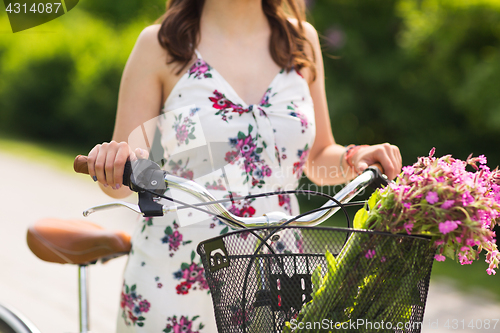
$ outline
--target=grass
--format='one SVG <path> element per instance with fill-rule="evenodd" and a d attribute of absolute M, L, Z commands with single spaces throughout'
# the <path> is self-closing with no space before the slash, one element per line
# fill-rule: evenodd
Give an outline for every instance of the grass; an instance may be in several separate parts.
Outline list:
<path fill-rule="evenodd" d="M 82 154 L 82 152 L 78 152 L 77 149 L 60 145 L 39 142 L 35 142 L 13 137 L 0 136 L 0 152 L 9 154 L 25 160 L 29 163 L 35 161 L 35 162 L 45 164 L 60 170 L 73 173 L 73 163 L 74 159 L 79 153 Z"/>
<path fill-rule="evenodd" d="M 476 292 L 478 288 L 488 291 L 495 300 L 500 301 L 500 272 L 496 275 L 489 276 L 486 272 L 488 266 L 485 262 L 485 256 L 481 255 L 479 260 L 470 265 L 462 265 L 447 258 L 444 262 L 434 262 L 432 273 L 432 279 L 437 279 L 444 278 L 454 280 L 456 287 L 465 292 L 472 293 Z"/>

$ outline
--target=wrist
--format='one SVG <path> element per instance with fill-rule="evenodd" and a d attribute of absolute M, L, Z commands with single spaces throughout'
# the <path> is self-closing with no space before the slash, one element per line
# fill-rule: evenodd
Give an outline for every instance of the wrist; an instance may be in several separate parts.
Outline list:
<path fill-rule="evenodd" d="M 346 147 L 346 150 L 343 156 L 347 165 L 348 169 L 353 169 L 355 173 L 358 173 L 354 165 L 353 158 L 357 153 L 359 150 L 365 147 L 368 147 L 368 145 L 357 145 L 351 144 Z"/>
<path fill-rule="evenodd" d="M 345 149 L 342 153 L 340 157 L 339 164 L 341 175 L 344 181 L 344 184 L 347 180 L 347 175 L 346 170 L 348 166 L 345 160 L 345 155 L 347 151 L 347 149 Z"/>

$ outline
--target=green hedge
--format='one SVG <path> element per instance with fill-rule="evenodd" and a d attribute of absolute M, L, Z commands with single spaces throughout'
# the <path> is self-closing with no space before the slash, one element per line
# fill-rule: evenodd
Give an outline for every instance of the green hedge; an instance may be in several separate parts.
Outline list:
<path fill-rule="evenodd" d="M 464 159 L 469 153 L 486 154 L 493 165 L 500 164 L 497 148 L 500 144 L 500 96 L 497 92 L 500 81 L 500 0 L 330 0 L 326 1 L 310 1 L 310 18 L 324 39 L 327 93 L 335 137 L 341 144 L 392 142 L 401 148 L 405 164 L 413 163 L 417 156 L 425 154 L 435 145 L 438 155 L 450 153 Z M 62 17 L 39 27 L 15 34 L 3 33 L 0 42 L 0 129 L 38 139 L 45 139 L 88 147 L 110 138 L 114 120 L 120 76 L 127 58 L 140 31 L 162 13 L 164 3 L 160 1 L 148 2 L 126 1 L 113 6 L 108 2 L 89 0 Z M 9 25 L 3 13 L 0 17 L 0 29 Z M 332 60 L 329 55 L 338 56 Z"/>
<path fill-rule="evenodd" d="M 155 20 L 165 11 L 166 5 L 166 1 L 160 0 L 122 0 L 118 2 L 114 1 L 90 0 L 86 0 L 84 1 L 80 1 L 79 8 L 104 21 L 111 25 L 120 26 L 118 27 L 125 26 L 132 22 L 136 21 L 138 17 L 146 18 L 151 21 Z"/>
<path fill-rule="evenodd" d="M 417 156 L 425 154 L 435 145 L 438 155 L 450 153 L 465 159 L 469 153 L 486 154 L 494 166 L 500 164 L 500 155 L 496 152 L 500 141 L 498 133 L 500 123 L 498 86 L 500 67 L 499 57 L 500 45 L 500 0 L 355 0 L 349 1 L 333 0 L 328 2 L 316 1 L 311 11 L 317 29 L 324 35 L 325 51 L 339 59 L 326 59 L 327 90 L 334 134 L 340 143 L 374 143 L 388 141 L 399 145 L 402 150 L 405 164 L 413 163 Z M 344 42 L 339 45 L 328 41 L 332 30 L 343 37 Z"/>
<path fill-rule="evenodd" d="M 14 34 L 4 34 L 0 40 L 0 106 L 0 128 L 4 131 L 33 138 L 66 143 L 72 145 L 88 148 L 111 137 L 115 115 L 120 78 L 127 59 L 138 35 L 145 25 L 141 20 L 118 31 L 100 20 L 94 18 L 81 11 L 75 11 L 67 14 L 61 18 L 27 31 Z"/>

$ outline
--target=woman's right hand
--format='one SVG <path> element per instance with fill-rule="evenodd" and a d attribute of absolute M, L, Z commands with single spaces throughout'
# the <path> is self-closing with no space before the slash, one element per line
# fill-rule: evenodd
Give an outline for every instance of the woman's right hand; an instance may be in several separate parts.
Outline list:
<path fill-rule="evenodd" d="M 95 182 L 96 180 L 106 188 L 110 188 L 114 190 L 118 190 L 122 187 L 124 167 L 127 160 L 135 160 L 138 158 L 148 158 L 148 152 L 138 147 L 134 152 L 126 142 L 119 142 L 113 141 L 96 145 L 89 153 L 87 162 L 89 174 Z"/>

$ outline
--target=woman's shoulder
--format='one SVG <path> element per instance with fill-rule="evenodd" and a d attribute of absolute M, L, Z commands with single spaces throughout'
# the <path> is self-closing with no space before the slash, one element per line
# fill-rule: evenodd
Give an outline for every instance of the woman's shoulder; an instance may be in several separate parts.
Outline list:
<path fill-rule="evenodd" d="M 139 48 L 145 51 L 156 53 L 165 53 L 165 51 L 160 44 L 158 38 L 158 33 L 160 28 L 159 24 L 148 26 L 142 30 L 137 39 L 136 48 Z"/>
<path fill-rule="evenodd" d="M 176 81 L 177 79 L 178 64 L 169 60 L 170 56 L 166 49 L 159 43 L 158 35 L 161 25 L 159 24 L 155 24 L 144 28 L 138 36 L 133 52 L 137 55 L 136 59 L 140 59 L 136 63 L 140 65 L 143 70 L 155 73 L 160 78 L 164 85 L 169 86 L 172 84 L 166 81 Z"/>
<path fill-rule="evenodd" d="M 322 66 L 322 62 L 318 63 L 318 57 L 321 57 L 321 50 L 319 38 L 318 34 L 316 30 L 312 24 L 306 21 L 300 21 L 304 32 L 304 36 L 310 44 L 308 46 L 306 43 L 305 51 L 306 55 L 310 60 L 315 62 L 316 66 Z M 315 73 L 311 69 L 311 67 L 308 67 L 301 70 L 301 74 L 310 85 L 314 81 Z M 299 27 L 298 20 L 294 18 L 289 18 L 288 21 L 298 29 Z"/>
<path fill-rule="evenodd" d="M 314 26 L 310 23 L 306 21 L 301 21 L 301 24 L 304 30 L 305 36 L 308 40 L 312 43 L 319 39 L 317 31 Z M 288 17 L 288 21 L 297 28 L 298 28 L 299 24 L 298 23 L 299 21 L 295 18 L 290 17 L 289 19 Z"/>

